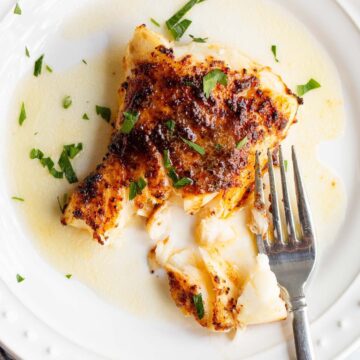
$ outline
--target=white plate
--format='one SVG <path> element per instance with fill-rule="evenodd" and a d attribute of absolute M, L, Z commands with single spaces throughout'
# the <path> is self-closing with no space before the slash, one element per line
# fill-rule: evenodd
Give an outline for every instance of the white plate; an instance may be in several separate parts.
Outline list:
<path fill-rule="evenodd" d="M 165 327 L 136 318 L 106 303 L 81 284 L 74 281 L 70 284 L 37 254 L 16 212 L 16 206 L 10 199 L 9 184 L 12 180 L 1 175 L 0 185 L 0 339 L 5 346 L 22 358 L 31 359 L 56 358 L 60 359 L 149 358 L 165 359 L 169 357 L 196 359 L 200 358 L 217 359 L 232 356 L 221 352 L 218 342 L 214 343 L 214 336 L 200 332 L 195 334 L 197 342 L 190 341 L 188 336 L 171 327 Z M 347 117 L 344 137 L 330 145 L 336 148 L 336 152 L 331 151 L 331 158 L 325 146 L 320 148 L 320 158 L 341 174 L 349 200 L 346 221 L 336 243 L 329 247 L 323 256 L 316 276 L 309 291 L 309 299 L 312 331 L 318 357 L 322 359 L 329 359 L 349 353 L 359 345 L 360 329 L 360 281 L 359 277 L 360 229 L 360 192 L 358 188 L 360 179 L 360 153 L 357 139 L 360 134 L 360 46 L 360 38 L 358 30 L 336 3 L 329 0 L 320 0 L 313 2 L 278 0 L 277 2 L 295 14 L 324 46 L 339 70 L 344 94 Z M 8 128 L 7 120 L 13 93 L 17 83 L 32 64 L 24 61 L 24 45 L 31 43 L 34 53 L 50 52 L 60 66 L 65 66 L 56 45 L 65 43 L 59 33 L 59 25 L 66 19 L 81 11 L 82 7 L 97 1 L 83 0 L 73 2 L 32 0 L 20 3 L 24 13 L 20 18 L 9 12 L 0 25 L 0 100 L 0 174 L 5 174 L 7 161 L 5 147 Z M 289 345 L 284 341 L 272 341 L 272 331 L 288 333 L 289 321 L 285 325 L 275 324 L 249 329 L 244 335 L 241 343 L 242 355 L 262 359 L 286 357 Z M 89 55 L 105 47 L 111 36 L 111 27 L 92 35 L 91 42 L 77 43 L 70 50 L 78 57 L 80 51 L 87 51 Z M 25 273 L 32 281 L 22 283 L 21 287 L 14 282 L 14 273 Z M 138 23 L 148 18 L 149 14 L 139 14 Z"/>

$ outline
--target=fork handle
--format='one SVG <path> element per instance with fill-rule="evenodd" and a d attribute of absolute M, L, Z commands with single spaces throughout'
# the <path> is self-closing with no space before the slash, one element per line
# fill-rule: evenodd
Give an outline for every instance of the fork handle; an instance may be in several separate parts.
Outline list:
<path fill-rule="evenodd" d="M 314 359 L 314 355 L 310 332 L 310 330 L 307 312 L 307 308 L 306 301 L 304 296 L 290 300 L 293 314 L 293 328 L 297 359 L 300 360 L 310 360 Z"/>

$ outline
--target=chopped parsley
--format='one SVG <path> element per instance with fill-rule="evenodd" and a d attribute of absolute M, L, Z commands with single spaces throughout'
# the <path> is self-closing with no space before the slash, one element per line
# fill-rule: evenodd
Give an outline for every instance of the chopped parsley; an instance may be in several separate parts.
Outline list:
<path fill-rule="evenodd" d="M 222 150 L 223 146 L 220 144 L 216 144 L 215 147 L 216 150 L 218 151 Z"/>
<path fill-rule="evenodd" d="M 83 150 L 83 144 L 81 143 L 76 144 L 78 145 L 72 144 L 68 145 L 64 145 L 64 149 L 67 153 L 67 154 L 70 159 L 74 159 L 74 158 L 79 152 Z"/>
<path fill-rule="evenodd" d="M 18 121 L 21 127 L 24 122 L 27 116 L 26 113 L 24 102 L 22 102 L 19 116 Z"/>
<path fill-rule="evenodd" d="M 19 274 L 16 274 L 16 279 L 18 283 L 20 283 L 24 281 L 26 279 L 24 277 Z"/>
<path fill-rule="evenodd" d="M 297 86 L 297 92 L 298 96 L 302 96 L 306 93 L 317 88 L 320 88 L 321 86 L 316 80 L 312 79 L 310 79 L 306 84 Z"/>
<path fill-rule="evenodd" d="M 158 23 L 154 18 L 150 18 L 150 20 L 155 26 L 160 27 L 159 21 Z"/>
<path fill-rule="evenodd" d="M 43 167 L 46 167 L 51 175 L 55 178 L 62 179 L 64 174 L 70 184 L 78 181 L 78 180 L 71 164 L 70 159 L 73 159 L 83 148 L 82 143 L 65 145 L 58 161 L 58 164 L 61 170 L 61 171 L 56 170 L 54 166 L 54 161 L 49 157 L 44 157 L 44 153 L 40 150 L 35 148 L 31 150 L 30 155 L 30 159 L 38 159 Z"/>
<path fill-rule="evenodd" d="M 243 139 L 236 144 L 236 149 L 240 149 L 244 147 L 247 143 L 248 142 L 248 138 L 245 136 Z"/>
<path fill-rule="evenodd" d="M 25 55 L 28 57 L 30 57 L 30 53 L 27 47 L 25 47 Z"/>
<path fill-rule="evenodd" d="M 196 311 L 198 318 L 201 319 L 203 318 L 205 313 L 204 308 L 203 300 L 202 298 L 202 294 L 200 293 L 201 294 L 193 295 L 193 301 Z"/>
<path fill-rule="evenodd" d="M 164 165 L 166 169 L 170 169 L 172 167 L 172 163 L 170 157 L 168 148 L 167 150 L 166 148 L 163 152 Z"/>
<path fill-rule="evenodd" d="M 44 54 L 42 55 L 35 61 L 34 67 L 34 71 L 33 73 L 35 77 L 36 75 L 36 77 L 40 75 L 42 70 L 42 66 L 43 62 Z"/>
<path fill-rule="evenodd" d="M 187 19 L 181 20 L 186 14 L 187 12 L 191 10 L 193 6 L 205 0 L 190 0 L 178 11 L 170 18 L 166 21 L 166 25 L 171 34 L 174 39 L 175 40 L 179 40 L 185 32 L 190 25 L 191 21 Z"/>
<path fill-rule="evenodd" d="M 53 69 L 48 65 L 46 65 L 46 70 L 50 73 L 54 72 L 53 71 Z"/>
<path fill-rule="evenodd" d="M 139 113 L 134 111 L 127 111 L 123 113 L 124 119 L 122 126 L 120 131 L 125 134 L 129 134 L 138 120 L 139 118 Z"/>
<path fill-rule="evenodd" d="M 72 100 L 70 96 L 65 96 L 63 99 L 62 104 L 64 109 L 68 109 L 72 104 Z"/>
<path fill-rule="evenodd" d="M 171 119 L 170 119 L 166 121 L 165 124 L 169 130 L 171 134 L 174 132 L 175 126 L 175 121 Z"/>
<path fill-rule="evenodd" d="M 129 193 L 129 200 L 133 200 L 136 196 L 141 194 L 143 189 L 145 188 L 147 184 L 145 180 L 141 177 L 137 180 L 139 181 L 132 181 L 130 182 Z"/>
<path fill-rule="evenodd" d="M 82 62 L 87 65 L 87 61 L 84 59 L 82 59 Z"/>
<path fill-rule="evenodd" d="M 272 45 L 271 48 L 271 50 L 273 54 L 274 58 L 276 62 L 280 62 L 279 61 L 277 57 L 277 47 L 276 45 Z"/>
<path fill-rule="evenodd" d="M 15 196 L 12 196 L 11 199 L 17 201 L 24 202 L 25 201 L 24 198 L 19 197 Z"/>
<path fill-rule="evenodd" d="M 96 106 L 96 114 L 101 116 L 106 122 L 110 122 L 111 118 L 111 112 L 110 108 L 97 105 Z"/>
<path fill-rule="evenodd" d="M 227 75 L 219 69 L 214 69 L 204 76 L 203 81 L 203 90 L 205 94 L 206 97 L 209 97 L 213 89 L 216 87 L 217 83 L 219 83 L 226 86 L 227 84 Z"/>
<path fill-rule="evenodd" d="M 184 177 L 180 179 L 173 183 L 173 186 L 176 188 L 181 188 L 185 186 L 190 185 L 193 183 L 193 180 L 187 177 Z"/>
<path fill-rule="evenodd" d="M 73 274 L 66 274 L 65 276 L 67 279 L 71 279 L 72 275 Z"/>
<path fill-rule="evenodd" d="M 175 183 L 179 180 L 179 178 L 174 168 L 172 166 L 167 170 L 169 170 L 168 175 L 172 180 L 174 184 Z"/>
<path fill-rule="evenodd" d="M 63 213 L 65 209 L 68 202 L 68 194 L 67 193 L 63 194 L 61 201 L 59 196 L 57 196 L 57 200 L 61 213 Z"/>
<path fill-rule="evenodd" d="M 87 114 L 88 113 L 84 113 L 82 117 L 83 120 L 89 120 L 89 118 Z"/>
<path fill-rule="evenodd" d="M 21 15 L 22 13 L 22 11 L 20 7 L 18 2 L 17 2 L 14 9 L 14 14 Z"/>
<path fill-rule="evenodd" d="M 193 42 L 202 43 L 206 43 L 207 39 L 208 40 L 207 36 L 206 38 L 196 37 L 190 34 L 189 37 L 193 39 L 192 40 Z"/>
<path fill-rule="evenodd" d="M 191 141 L 181 137 L 182 141 L 188 145 L 191 148 L 197 152 L 201 155 L 205 155 L 205 149 L 199 145 Z"/>
<path fill-rule="evenodd" d="M 284 169 L 286 173 L 288 169 L 288 160 L 284 160 L 283 162 L 284 164 Z"/>

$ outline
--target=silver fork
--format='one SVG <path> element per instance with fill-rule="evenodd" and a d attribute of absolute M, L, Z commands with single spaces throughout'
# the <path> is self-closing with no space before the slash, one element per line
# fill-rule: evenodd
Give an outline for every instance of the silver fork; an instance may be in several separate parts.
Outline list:
<path fill-rule="evenodd" d="M 293 328 L 297 359 L 308 360 L 314 358 L 307 313 L 307 307 L 304 290 L 306 284 L 315 264 L 315 236 L 309 207 L 300 173 L 295 150 L 293 145 L 292 150 L 293 167 L 298 210 L 301 233 L 297 237 L 294 222 L 293 212 L 290 203 L 283 155 L 281 147 L 279 151 L 283 201 L 286 222 L 285 239 L 282 232 L 278 198 L 276 189 L 272 153 L 268 149 L 268 168 L 270 184 L 271 205 L 274 233 L 274 240 L 270 242 L 267 235 L 256 234 L 258 252 L 268 254 L 271 269 L 275 274 L 279 284 L 286 293 L 287 306 L 293 314 Z M 265 209 L 265 205 L 259 158 L 259 154 L 257 151 L 255 169 L 255 206 Z"/>

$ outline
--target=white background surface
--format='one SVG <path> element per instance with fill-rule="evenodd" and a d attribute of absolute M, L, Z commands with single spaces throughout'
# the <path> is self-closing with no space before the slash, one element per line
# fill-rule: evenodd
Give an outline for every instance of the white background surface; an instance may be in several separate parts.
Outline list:
<path fill-rule="evenodd" d="M 360 19 L 360 0 L 344 0 L 339 2 L 343 3 L 350 4 L 350 9 L 352 9 L 353 20 L 356 21 L 356 19 Z M 15 2 L 16 1 L 8 0 L 1 0 L 0 7 L 0 19 L 7 10 L 12 7 Z M 351 360 L 360 359 L 360 350 L 347 358 L 349 359 L 353 359 Z M 355 9 L 359 10 L 359 12 L 357 16 L 355 11 L 355 13 L 354 14 Z M 32 0 L 26 0 L 28 2 Z M 20 4 L 21 6 L 21 2 L 20 0 Z"/>

